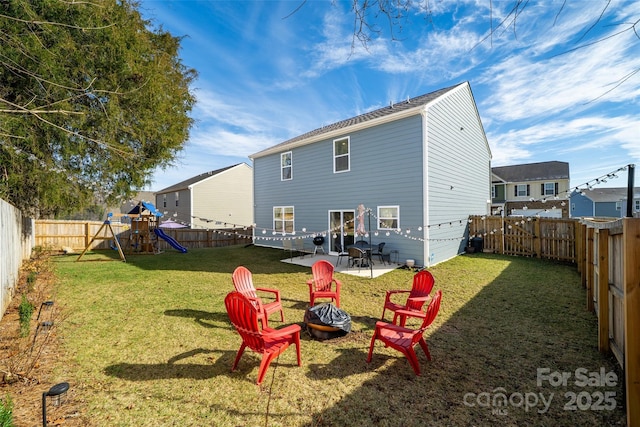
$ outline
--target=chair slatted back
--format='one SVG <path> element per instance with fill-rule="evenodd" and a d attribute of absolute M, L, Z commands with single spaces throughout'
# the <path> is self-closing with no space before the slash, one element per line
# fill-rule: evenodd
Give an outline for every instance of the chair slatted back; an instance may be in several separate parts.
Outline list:
<path fill-rule="evenodd" d="M 435 319 L 438 313 L 440 308 L 442 295 L 442 291 L 439 289 L 431 300 L 429 305 L 427 308 L 426 315 L 422 323 L 420 330 L 423 331 L 431 325 Z"/>
<path fill-rule="evenodd" d="M 406 308 L 413 310 L 421 310 L 425 301 L 412 301 L 411 298 L 427 297 L 431 292 L 434 286 L 435 281 L 431 273 L 426 270 L 422 270 L 413 276 L 413 281 L 412 288 L 409 294 L 409 298 L 407 302 Z"/>
<path fill-rule="evenodd" d="M 225 299 L 225 305 L 230 321 L 237 331 L 246 345 L 255 352 L 263 353 L 265 348 L 264 339 L 259 324 L 258 312 L 261 312 L 260 302 L 251 300 L 239 292 L 230 292 Z"/>
<path fill-rule="evenodd" d="M 243 266 L 238 266 L 234 271 L 232 277 L 233 283 L 235 288 L 237 292 L 239 292 L 248 297 L 254 298 L 258 298 L 255 288 L 252 281 L 252 274 L 247 268 Z"/>
<path fill-rule="evenodd" d="M 312 270 L 313 282 L 315 291 L 330 291 L 332 284 L 334 268 L 332 264 L 325 260 L 319 260 L 312 265 Z"/>

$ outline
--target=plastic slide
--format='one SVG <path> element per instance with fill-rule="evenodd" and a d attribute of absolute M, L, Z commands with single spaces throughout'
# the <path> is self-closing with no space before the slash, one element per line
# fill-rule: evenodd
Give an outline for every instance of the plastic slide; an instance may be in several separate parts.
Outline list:
<path fill-rule="evenodd" d="M 187 253 L 187 248 L 186 248 L 181 245 L 174 239 L 166 234 L 163 230 L 159 228 L 155 228 L 154 231 L 157 236 L 158 237 L 163 239 L 168 242 L 168 244 L 177 250 L 183 253 Z"/>

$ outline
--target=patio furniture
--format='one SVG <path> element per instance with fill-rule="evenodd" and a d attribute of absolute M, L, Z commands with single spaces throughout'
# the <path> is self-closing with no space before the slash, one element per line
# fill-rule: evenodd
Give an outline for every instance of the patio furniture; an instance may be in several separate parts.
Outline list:
<path fill-rule="evenodd" d="M 366 251 L 353 246 L 348 249 L 348 268 L 356 265 L 357 263 L 359 271 L 363 265 L 365 260 L 369 260 L 367 256 Z"/>
<path fill-rule="evenodd" d="M 233 273 L 232 278 L 234 286 L 237 292 L 239 292 L 248 297 L 259 300 L 262 308 L 262 313 L 258 314 L 264 328 L 268 326 L 268 315 L 274 312 L 280 311 L 281 322 L 284 322 L 284 316 L 281 302 L 280 291 L 275 289 L 267 288 L 255 288 L 252 281 L 252 274 L 245 266 L 238 266 Z M 274 301 L 264 303 L 258 296 L 257 291 L 273 294 Z"/>
<path fill-rule="evenodd" d="M 375 331 L 371 340 L 369 351 L 367 359 L 367 363 L 371 362 L 374 345 L 376 340 L 382 341 L 385 345 L 403 353 L 409 362 L 416 375 L 420 376 L 420 366 L 414 348 L 417 343 L 423 350 L 428 360 L 432 359 L 426 342 L 423 335 L 425 331 L 433 322 L 439 310 L 442 296 L 442 291 L 438 290 L 432 299 L 424 315 L 420 328 L 415 330 L 381 321 L 377 321 Z M 413 311 L 407 311 L 406 315 L 412 315 Z"/>
<path fill-rule="evenodd" d="M 373 246 L 370 253 L 370 257 L 378 256 L 383 265 L 385 264 L 384 258 L 383 249 L 386 243 L 382 242 Z"/>
<path fill-rule="evenodd" d="M 337 252 L 338 259 L 336 262 L 336 266 L 341 263 L 341 259 L 344 257 L 348 257 L 348 252 L 344 251 L 342 244 L 336 243 L 334 247 L 336 252 Z"/>
<path fill-rule="evenodd" d="M 243 340 L 231 369 L 232 372 L 236 370 L 239 361 L 244 351 L 248 347 L 253 351 L 262 355 L 256 383 L 261 384 L 271 361 L 282 353 L 292 344 L 296 346 L 298 366 L 301 366 L 300 341 L 300 326 L 296 324 L 287 326 L 281 329 L 260 328 L 258 322 L 261 309 L 259 300 L 253 300 L 238 292 L 230 292 L 225 299 L 225 305 L 230 321 Z"/>
<path fill-rule="evenodd" d="M 333 277 L 334 269 L 333 265 L 329 262 L 325 260 L 319 260 L 312 265 L 312 279 L 307 281 L 307 285 L 309 286 L 310 306 L 314 306 L 316 298 L 328 298 L 335 302 L 336 306 L 340 308 L 340 294 L 341 282 Z"/>
<path fill-rule="evenodd" d="M 425 302 L 431 299 L 430 294 L 433 288 L 435 280 L 429 271 L 425 270 L 421 270 L 413 276 L 412 290 L 387 290 L 381 320 L 384 320 L 385 312 L 388 309 L 394 312 L 393 324 L 396 324 L 397 317 L 400 317 L 400 326 L 405 326 L 406 320 L 406 316 L 402 314 L 398 311 L 403 310 L 405 311 L 410 310 L 420 312 Z M 406 301 L 402 303 L 397 303 L 392 300 L 395 296 L 401 294 L 408 294 Z"/>

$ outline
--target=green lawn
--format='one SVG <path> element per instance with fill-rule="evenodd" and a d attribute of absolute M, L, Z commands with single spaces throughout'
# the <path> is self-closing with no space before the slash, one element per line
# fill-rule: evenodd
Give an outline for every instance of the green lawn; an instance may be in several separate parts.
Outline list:
<path fill-rule="evenodd" d="M 242 263 L 253 272 L 255 285 L 281 289 L 286 320 L 283 324 L 276 313 L 271 318 L 270 327 L 301 323 L 308 300 L 309 269 L 280 262 L 286 256 L 283 251 L 253 247 L 230 247 L 127 257 L 127 262 L 75 262 L 76 256 L 55 257 L 55 267 L 59 280 L 54 297 L 58 306 L 64 307 L 65 319 L 58 330 L 71 361 L 56 370 L 56 380 L 70 382 L 75 398 L 84 403 L 80 415 L 87 425 L 102 426 L 420 426 L 432 425 L 472 426 L 513 425 L 583 426 L 624 425 L 625 414 L 621 374 L 612 359 L 597 352 L 596 316 L 585 310 L 585 294 L 575 267 L 532 259 L 479 254 L 460 256 L 430 269 L 443 296 L 441 310 L 427 338 L 433 359 L 430 363 L 419 351 L 422 375 L 417 377 L 401 354 L 378 343 L 371 364 L 365 362 L 373 327 L 381 312 L 386 289 L 410 288 L 412 272 L 400 269 L 373 280 L 338 274 L 343 283 L 341 305 L 352 317 L 353 332 L 341 339 L 319 342 L 302 333 L 302 367 L 296 367 L 294 348 L 289 349 L 270 367 L 262 387 L 255 384 L 260 358 L 247 350 L 236 372 L 229 371 L 241 340 L 229 324 L 224 307 L 224 296 L 233 289 L 230 273 Z M 577 374 L 601 371 L 618 375 L 615 385 L 584 386 Z M 551 384 L 562 372 L 570 375 L 565 384 Z M 550 374 L 538 384 L 538 371 Z M 502 393 L 509 399 L 500 407 Z"/>

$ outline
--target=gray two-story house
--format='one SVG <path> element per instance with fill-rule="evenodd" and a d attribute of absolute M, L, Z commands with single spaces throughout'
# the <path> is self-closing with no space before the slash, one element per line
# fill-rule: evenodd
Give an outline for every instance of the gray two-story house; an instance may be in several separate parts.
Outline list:
<path fill-rule="evenodd" d="M 384 251 L 402 263 L 406 259 L 414 259 L 417 266 L 428 266 L 450 259 L 463 251 L 468 239 L 468 216 L 488 214 L 490 205 L 491 153 L 470 86 L 466 82 L 397 103 L 308 132 L 252 155 L 254 175 L 254 191 L 255 245 L 283 247 L 286 240 L 303 239 L 309 242 L 316 235 L 324 236 L 323 250 L 328 253 L 334 253 L 360 239 L 385 244 Z"/>

